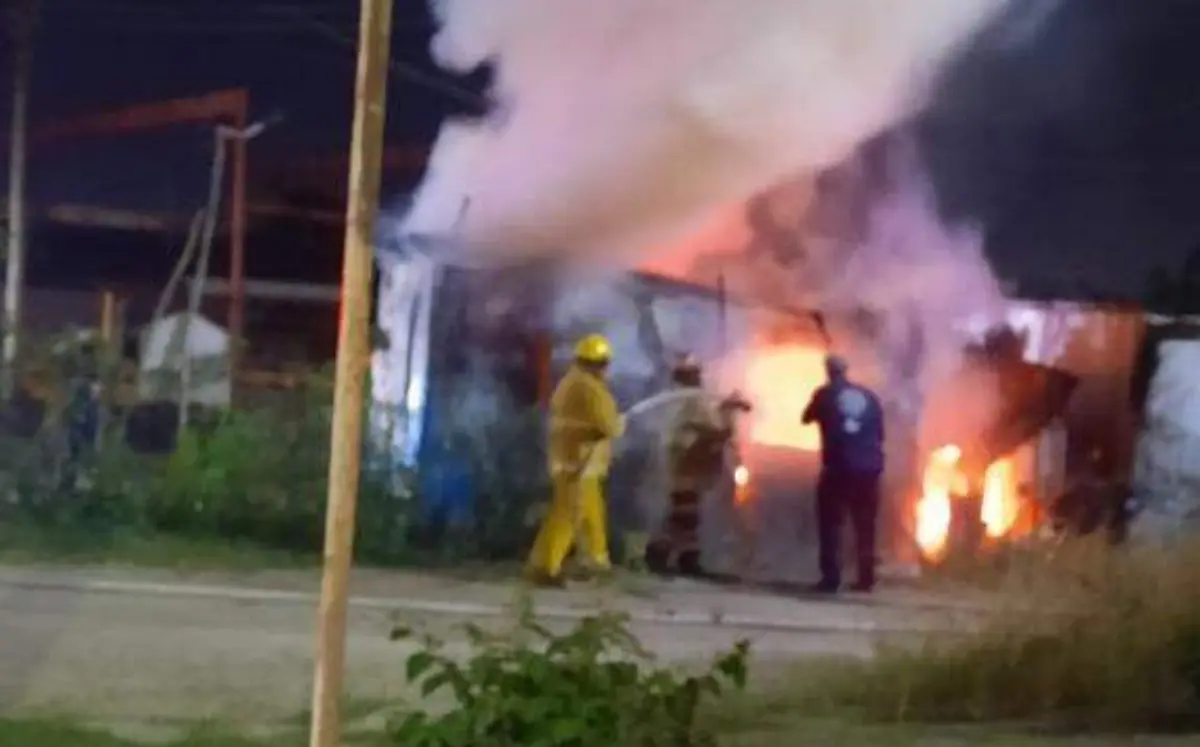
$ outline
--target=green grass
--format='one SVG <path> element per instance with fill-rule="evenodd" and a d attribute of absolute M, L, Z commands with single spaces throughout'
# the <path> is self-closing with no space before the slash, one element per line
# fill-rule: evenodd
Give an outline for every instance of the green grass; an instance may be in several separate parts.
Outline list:
<path fill-rule="evenodd" d="M 1106 737 L 1074 738 L 1027 734 L 1011 731 L 970 728 L 932 728 L 863 726 L 840 721 L 803 721 L 785 729 L 748 730 L 722 736 L 722 747 L 779 747 L 783 745 L 827 747 L 1124 747 L 1129 744 L 1128 738 Z M 296 733 L 272 738 L 254 739 L 216 730 L 203 730 L 184 735 L 170 741 L 154 740 L 133 741 L 99 730 L 60 725 L 0 721 L 0 747 L 161 747 L 302 747 L 308 743 L 303 733 Z M 1138 738 L 1139 747 L 1184 747 L 1195 744 L 1195 739 L 1177 738 Z M 348 747 L 398 747 L 382 736 L 370 737 L 348 737 L 342 742 Z"/>
<path fill-rule="evenodd" d="M 178 736 L 164 738 L 155 730 L 128 729 L 132 736 L 122 736 L 102 728 L 85 726 L 66 719 L 0 719 L 0 747 L 146 747 L 150 745 L 157 747 L 299 747 L 307 742 L 295 735 L 262 740 L 239 736 L 230 732 L 206 725 L 180 731 Z"/>
<path fill-rule="evenodd" d="M 867 665 L 834 659 L 786 666 L 767 681 L 761 681 L 742 694 L 727 697 L 705 717 L 714 732 L 723 735 L 723 747 L 771 747 L 786 745 L 809 745 L 828 747 L 966 747 L 973 745 L 988 747 L 1121 747 L 1131 743 L 1131 734 L 1068 733 L 1015 721 L 936 724 L 898 721 L 885 722 L 864 713 L 862 709 L 846 705 L 830 693 L 870 672 Z M 1135 742 L 1143 747 L 1178 747 L 1200 744 L 1197 736 L 1138 735 Z"/>
<path fill-rule="evenodd" d="M 1021 733 L 1015 730 L 972 728 L 892 726 L 868 726 L 837 720 L 808 720 L 795 722 L 791 727 L 757 731 L 747 730 L 727 737 L 723 747 L 782 747 L 789 745 L 821 747 L 1126 747 L 1130 742 L 1128 738 L 1106 737 L 1060 737 Z M 1196 744 L 1194 739 L 1139 739 L 1136 743 L 1142 747 L 1183 747 Z"/>
<path fill-rule="evenodd" d="M 171 535 L 144 533 L 128 530 L 90 530 L 78 527 L 55 527 L 23 521 L 1 521 L 0 526 L 0 564 L 19 565 L 43 564 L 50 565 L 105 565 L 177 570 L 255 570 L 315 567 L 319 558 L 265 549 L 248 543 L 194 539 Z"/>

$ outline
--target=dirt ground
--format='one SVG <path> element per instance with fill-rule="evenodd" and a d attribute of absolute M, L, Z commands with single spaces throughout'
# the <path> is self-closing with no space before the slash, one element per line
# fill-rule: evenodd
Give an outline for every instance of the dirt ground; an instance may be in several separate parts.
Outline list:
<path fill-rule="evenodd" d="M 0 705 L 10 712 L 65 712 L 105 719 L 146 721 L 211 719 L 259 723 L 295 717 L 308 707 L 314 637 L 316 573 L 282 572 L 239 577 L 211 574 L 184 578 L 161 572 L 0 569 Z M 882 635 L 956 625 L 953 606 L 897 595 L 886 601 L 826 602 L 676 583 L 631 589 L 619 583 L 606 589 L 539 593 L 537 604 L 550 620 L 562 620 L 596 608 L 623 609 L 634 615 L 633 629 L 647 647 L 665 659 L 684 662 L 703 660 L 743 638 L 751 638 L 757 655 L 768 662 L 807 656 L 868 655 Z M 356 575 L 351 613 L 347 688 L 352 700 L 370 703 L 403 695 L 402 666 L 409 647 L 386 640 L 398 611 L 404 622 L 445 636 L 462 619 L 503 621 L 501 614 L 515 593 L 511 585 L 430 575 L 366 572 Z"/>

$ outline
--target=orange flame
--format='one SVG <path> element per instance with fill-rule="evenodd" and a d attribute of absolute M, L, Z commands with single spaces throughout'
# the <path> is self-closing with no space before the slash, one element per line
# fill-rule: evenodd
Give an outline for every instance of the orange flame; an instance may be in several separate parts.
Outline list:
<path fill-rule="evenodd" d="M 927 557 L 936 558 L 944 554 L 947 546 L 952 516 L 952 496 L 959 478 L 958 466 L 962 450 L 952 444 L 936 449 L 931 455 L 923 477 L 922 494 L 916 505 L 916 542 Z"/>
<path fill-rule="evenodd" d="M 952 519 L 954 497 L 968 493 L 967 477 L 960 470 L 961 450 L 957 445 L 946 445 L 932 452 L 923 476 L 922 493 L 915 508 L 916 528 L 915 533 L 916 541 L 925 557 L 936 560 L 944 556 L 948 546 Z M 984 476 L 983 493 L 980 508 L 980 520 L 989 539 L 999 539 L 1009 536 L 1015 529 L 1021 513 L 1021 502 L 1016 488 L 1015 465 L 1011 459 L 1002 459 L 989 466 Z"/>
<path fill-rule="evenodd" d="M 1020 513 L 1020 502 L 1016 493 L 1015 469 L 1011 460 L 1005 459 L 993 463 L 986 472 L 981 507 L 981 520 L 984 525 L 987 536 L 994 539 L 1007 536 L 1016 526 Z"/>

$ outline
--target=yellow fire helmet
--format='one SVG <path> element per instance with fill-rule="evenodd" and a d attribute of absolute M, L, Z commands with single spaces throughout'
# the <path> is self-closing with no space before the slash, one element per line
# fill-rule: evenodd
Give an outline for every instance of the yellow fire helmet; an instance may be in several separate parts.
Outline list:
<path fill-rule="evenodd" d="M 576 345 L 574 353 L 576 360 L 584 363 L 599 364 L 606 364 L 611 360 L 612 354 L 611 343 L 603 336 L 598 334 L 591 334 L 580 339 Z"/>

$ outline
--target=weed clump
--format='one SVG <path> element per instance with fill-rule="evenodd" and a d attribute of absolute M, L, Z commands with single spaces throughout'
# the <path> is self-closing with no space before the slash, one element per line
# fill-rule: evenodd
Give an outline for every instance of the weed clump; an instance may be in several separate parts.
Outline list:
<path fill-rule="evenodd" d="M 981 629 L 960 637 L 941 637 L 919 648 L 883 650 L 875 660 L 825 690 L 830 700 L 879 720 L 923 722 L 1027 722 L 1073 729 L 1153 731 L 1191 731 L 1200 727 L 1200 543 L 1168 548 L 1113 548 L 1082 542 L 1063 549 L 1038 569 L 1026 568 L 1009 604 L 985 621 Z"/>

